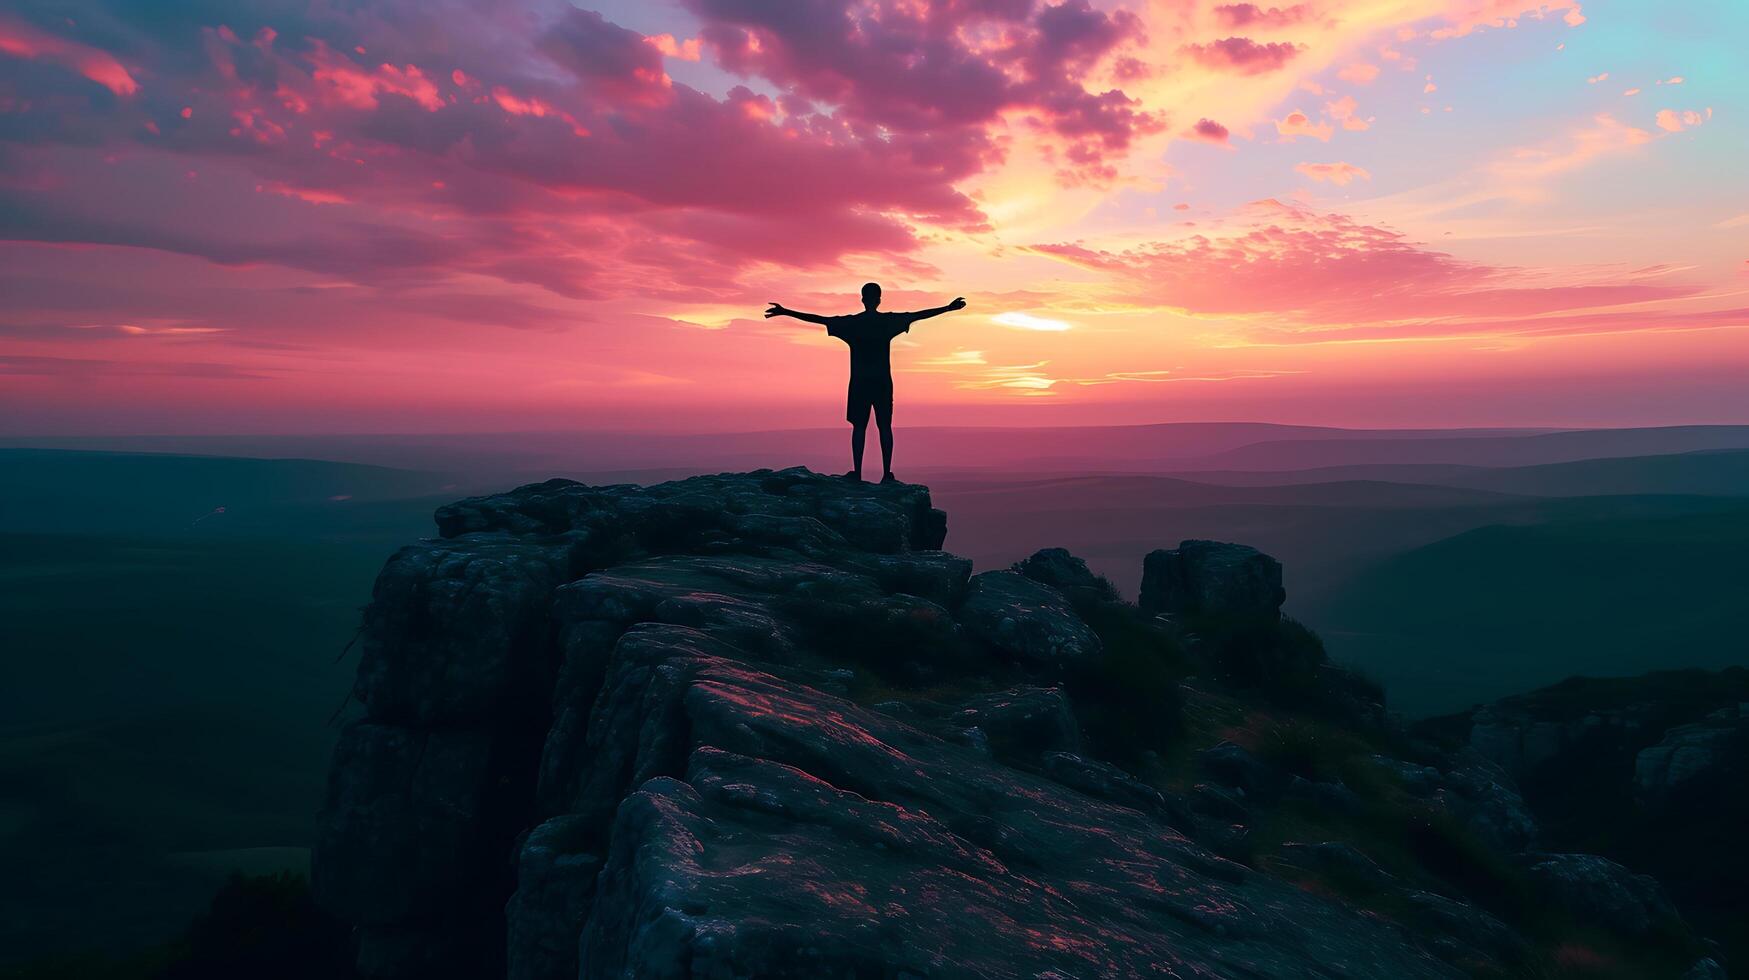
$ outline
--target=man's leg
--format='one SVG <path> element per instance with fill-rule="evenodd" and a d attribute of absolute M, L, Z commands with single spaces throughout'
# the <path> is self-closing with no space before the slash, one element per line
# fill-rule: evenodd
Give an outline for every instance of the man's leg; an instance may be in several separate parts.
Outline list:
<path fill-rule="evenodd" d="M 853 429 L 851 439 L 851 445 L 853 457 L 853 469 L 849 475 L 861 480 L 863 458 L 866 439 L 867 419 L 866 415 L 859 421 L 852 421 Z"/>
<path fill-rule="evenodd" d="M 884 405 L 877 405 L 874 410 L 878 429 L 883 461 L 883 479 L 892 478 L 892 458 L 894 441 L 892 425 L 892 407 L 890 402 Z"/>

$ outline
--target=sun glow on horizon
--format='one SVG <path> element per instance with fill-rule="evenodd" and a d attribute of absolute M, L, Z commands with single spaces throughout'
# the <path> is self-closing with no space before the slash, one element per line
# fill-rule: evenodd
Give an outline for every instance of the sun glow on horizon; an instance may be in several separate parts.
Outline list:
<path fill-rule="evenodd" d="M 1004 326 L 1025 330 L 1051 332 L 1060 332 L 1072 329 L 1072 324 L 1062 320 L 1040 317 L 1024 312 L 1004 312 L 991 317 L 992 322 Z"/>

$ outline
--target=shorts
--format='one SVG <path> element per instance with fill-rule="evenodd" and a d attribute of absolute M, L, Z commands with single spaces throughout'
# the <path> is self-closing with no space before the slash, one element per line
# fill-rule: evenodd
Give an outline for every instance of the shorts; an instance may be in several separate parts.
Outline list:
<path fill-rule="evenodd" d="M 866 425 L 870 410 L 874 412 L 877 424 L 883 428 L 891 425 L 893 402 L 893 391 L 891 382 L 870 384 L 852 379 L 848 389 L 846 419 L 853 425 Z"/>

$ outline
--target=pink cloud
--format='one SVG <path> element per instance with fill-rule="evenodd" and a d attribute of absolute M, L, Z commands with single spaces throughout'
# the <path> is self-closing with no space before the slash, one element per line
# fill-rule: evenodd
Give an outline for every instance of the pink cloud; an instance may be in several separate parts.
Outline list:
<path fill-rule="evenodd" d="M 22 59 L 41 59 L 67 67 L 118 96 L 133 96 L 139 89 L 138 83 L 113 55 L 97 48 L 47 33 L 19 20 L 0 16 L 0 54 Z"/>
<path fill-rule="evenodd" d="M 1364 85 L 1369 84 L 1377 78 L 1380 73 L 1378 65 L 1366 62 L 1355 62 L 1344 67 L 1338 73 L 1338 78 L 1353 84 Z"/>
<path fill-rule="evenodd" d="M 1634 277 L 1616 277 L 1599 282 L 1580 279 L 1549 286 L 1550 276 L 1462 260 L 1411 241 L 1399 233 L 1333 214 L 1267 200 L 1250 204 L 1208 232 L 1119 251 L 1102 250 L 1077 243 L 1040 245 L 1031 250 L 1110 275 L 1113 301 L 1178 309 L 1207 316 L 1265 314 L 1342 330 L 1348 325 L 1459 316 L 1526 317 L 1668 298 L 1693 290 Z"/>
<path fill-rule="evenodd" d="M 1338 186 L 1344 186 L 1356 179 L 1370 180 L 1372 175 L 1362 168 L 1341 161 L 1333 163 L 1299 163 L 1294 170 L 1320 182 L 1329 182 Z"/>
<path fill-rule="evenodd" d="M 1227 127 L 1207 118 L 1202 118 L 1183 134 L 1188 138 L 1225 146 L 1230 145 L 1229 140 L 1230 133 Z"/>
<path fill-rule="evenodd" d="M 1063 165 L 1091 172 L 1134 133 L 1159 126 L 1119 91 L 1087 92 L 1075 79 L 1134 35 L 1135 21 L 1072 1 L 1037 11 L 1011 27 L 1000 50 L 972 48 L 938 23 L 887 17 L 883 42 L 870 46 L 849 20 L 844 38 L 857 95 L 828 115 L 814 108 L 838 83 L 795 61 L 747 62 L 744 69 L 776 75 L 777 98 L 740 86 L 719 98 L 676 84 L 661 68 L 669 42 L 620 28 L 592 11 L 569 9 L 539 30 L 503 33 L 484 12 L 476 23 L 336 15 L 243 37 L 224 27 L 203 32 L 188 57 L 160 62 L 150 76 L 179 93 L 175 102 L 77 118 L 35 104 L 19 108 L 43 146 L 19 148 L 8 166 L 57 175 L 45 191 L 0 187 L 6 236 L 18 241 L 86 242 L 162 250 L 231 265 L 270 263 L 367 282 L 483 275 L 576 297 L 730 289 L 743 270 L 762 264 L 820 267 L 856 253 L 898 257 L 919 245 L 912 227 L 982 228 L 985 217 L 955 185 L 1000 158 L 988 131 L 1012 111 L 1031 112 L 1059 139 Z M 935 55 L 943 44 L 955 52 L 943 81 L 984 78 L 992 86 L 984 103 L 957 87 L 882 84 L 906 58 Z M 216 206 L 215 181 L 239 187 L 249 196 Z M 759 45 L 772 58 L 787 43 L 779 25 Z M 101 164 L 93 140 L 134 150 Z M 33 50 L 72 52 L 71 42 L 33 42 Z M 428 29 L 442 33 L 412 39 L 401 32 Z"/>
<path fill-rule="evenodd" d="M 1159 131 L 1165 122 L 1120 90 L 1090 91 L 1083 82 L 1102 61 L 1123 68 L 1122 49 L 1142 41 L 1142 21 L 1127 11 L 1102 12 L 1085 0 L 1068 0 L 1054 5 L 959 3 L 931 6 L 882 2 L 865 7 L 834 4 L 750 4 L 737 0 L 685 0 L 685 5 L 704 22 L 700 35 L 724 68 L 762 76 L 800 97 L 833 106 L 844 121 L 906 134 L 913 143 L 936 148 L 931 152 L 983 157 L 995 153 L 987 130 L 1006 112 L 1030 114 L 1041 131 L 1059 138 L 1072 175 L 1097 176 L 1109 170 L 1103 156 L 1125 150 L 1136 135 Z"/>
<path fill-rule="evenodd" d="M 1532 3 L 1527 0 L 1456 0 L 1445 15 L 1447 26 L 1428 31 L 1428 36 L 1437 41 L 1466 36 L 1477 30 L 1486 28 L 1503 29 L 1517 28 L 1524 20 L 1542 20 L 1559 13 L 1564 22 L 1570 26 L 1578 26 L 1586 21 L 1577 0 L 1546 0 L 1540 3 Z"/>
<path fill-rule="evenodd" d="M 416 65 L 395 66 L 384 62 L 373 69 L 358 65 L 347 56 L 335 52 L 318 39 L 311 57 L 313 63 L 310 74 L 325 102 L 355 109 L 375 109 L 384 94 L 406 97 L 430 112 L 440 109 L 444 104 L 433 81 Z"/>
<path fill-rule="evenodd" d="M 1205 66 L 1246 75 L 1262 74 L 1280 69 L 1299 52 L 1300 46 L 1289 42 L 1274 42 L 1260 43 L 1245 37 L 1230 37 L 1205 44 L 1191 44 L 1184 47 L 1185 52 Z"/>

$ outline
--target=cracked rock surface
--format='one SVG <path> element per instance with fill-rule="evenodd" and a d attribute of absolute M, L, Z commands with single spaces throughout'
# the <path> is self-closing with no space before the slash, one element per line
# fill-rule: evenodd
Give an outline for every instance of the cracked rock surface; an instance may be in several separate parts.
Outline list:
<path fill-rule="evenodd" d="M 1081 756 L 1072 708 L 1052 674 L 1099 654 L 1099 639 L 1048 574 L 971 573 L 971 563 L 941 551 L 947 524 L 922 486 L 857 484 L 796 469 L 697 478 L 646 488 L 553 481 L 441 508 L 438 537 L 400 550 L 382 571 L 366 621 L 357 693 L 363 708 L 336 750 L 312 873 L 319 902 L 358 928 L 360 970 L 375 977 L 989 977 L 1416 978 L 1460 975 L 1393 925 L 1210 852 L 1173 825 L 1177 806 L 1108 764 Z M 987 696 L 950 705 L 882 703 L 882 693 L 964 674 L 988 679 Z"/>

